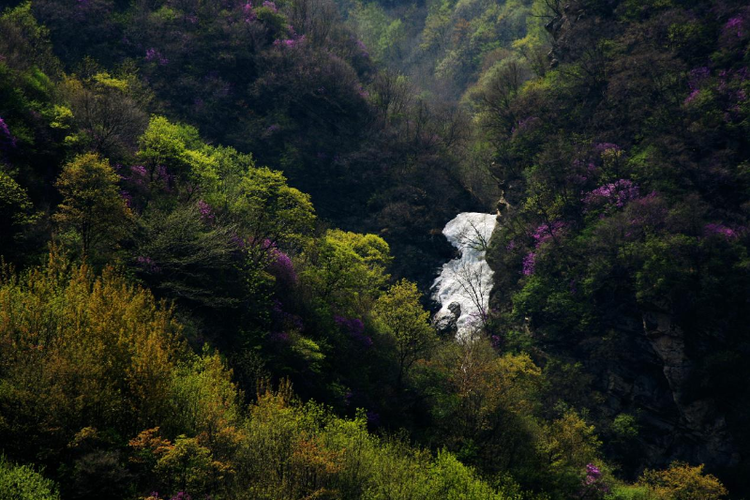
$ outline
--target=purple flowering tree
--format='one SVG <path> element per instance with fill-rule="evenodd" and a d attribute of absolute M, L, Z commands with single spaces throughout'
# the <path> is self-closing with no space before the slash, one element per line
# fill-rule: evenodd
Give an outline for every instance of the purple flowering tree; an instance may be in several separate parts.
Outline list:
<path fill-rule="evenodd" d="M 523 258 L 523 266 L 522 271 L 525 276 L 529 276 L 533 275 L 535 271 L 536 259 L 536 252 L 530 252 Z"/>
<path fill-rule="evenodd" d="M 208 224 L 212 224 L 215 222 L 216 218 L 215 214 L 212 209 L 210 205 L 203 200 L 198 200 L 197 205 L 201 218 L 204 222 Z"/>
<path fill-rule="evenodd" d="M 12 135 L 8 126 L 2 117 L 0 117 L 0 150 L 5 149 L 16 146 L 16 138 Z"/>
<path fill-rule="evenodd" d="M 622 208 L 629 202 L 639 197 L 640 193 L 639 187 L 629 179 L 619 179 L 617 181 L 603 185 L 585 194 L 581 200 L 584 205 L 584 212 L 590 212 L 603 209 L 607 211 Z"/>
<path fill-rule="evenodd" d="M 582 487 L 579 493 L 579 498 L 584 499 L 599 499 L 604 497 L 610 490 L 603 480 L 601 469 L 592 463 L 586 464 L 586 472 L 582 482 Z"/>
<path fill-rule="evenodd" d="M 373 344 L 372 338 L 365 334 L 365 329 L 363 321 L 357 318 L 348 318 L 334 314 L 334 321 L 341 331 L 345 333 L 357 344 L 365 348 L 370 348 Z"/>
<path fill-rule="evenodd" d="M 740 234 L 738 230 L 729 227 L 720 223 L 709 223 L 704 226 L 703 231 L 703 235 L 706 237 L 721 237 L 730 240 L 738 238 Z"/>

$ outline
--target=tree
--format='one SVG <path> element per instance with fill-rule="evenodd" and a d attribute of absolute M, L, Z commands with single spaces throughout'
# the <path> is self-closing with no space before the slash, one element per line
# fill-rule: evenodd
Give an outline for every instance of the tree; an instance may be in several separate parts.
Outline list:
<path fill-rule="evenodd" d="M 314 292 L 316 297 L 335 309 L 339 314 L 364 314 L 380 293 L 388 278 L 386 268 L 391 261 L 390 248 L 382 238 L 371 234 L 362 234 L 337 230 L 329 230 L 325 235 L 307 250 L 306 256 L 309 266 L 302 275 Z"/>
<path fill-rule="evenodd" d="M 189 204 L 179 206 L 170 212 L 148 209 L 139 220 L 139 237 L 136 242 L 134 263 L 143 277 L 156 293 L 184 304 L 212 309 L 227 309 L 237 307 L 243 296 L 242 278 L 237 271 L 240 261 L 238 245 L 233 240 L 236 236 L 236 227 L 210 222 L 213 215 L 206 205 Z"/>
<path fill-rule="evenodd" d="M 246 242 L 250 247 L 264 251 L 277 245 L 298 246 L 306 235 L 311 232 L 315 219 L 315 214 L 309 195 L 287 185 L 286 179 L 282 173 L 265 168 L 251 168 L 239 182 L 238 187 L 230 206 L 230 211 L 240 227 L 246 228 L 250 239 Z"/>
<path fill-rule="evenodd" d="M 59 500 L 56 486 L 53 481 L 47 479 L 30 467 L 11 463 L 2 455 L 0 455 L 0 500 Z"/>
<path fill-rule="evenodd" d="M 668 469 L 660 471 L 646 470 L 638 482 L 646 486 L 657 498 L 671 500 L 717 500 L 727 495 L 727 490 L 719 480 L 713 475 L 703 473 L 704 465 L 694 466 L 680 462 L 673 462 Z"/>
<path fill-rule="evenodd" d="M 62 92 L 70 104 L 80 137 L 97 152 L 113 159 L 125 156 L 134 148 L 137 138 L 144 131 L 149 119 L 143 110 L 149 102 L 149 95 L 142 90 L 135 74 L 111 75 L 105 72 L 98 72 L 93 68 L 93 75 L 79 79 L 74 76 L 66 77 L 61 85 Z"/>
<path fill-rule="evenodd" d="M 0 169 L 0 247 L 5 251 L 11 248 L 14 242 L 22 228 L 34 222 L 36 218 L 32 213 L 33 209 L 32 203 L 25 189 L 21 186 L 8 174 Z"/>
<path fill-rule="evenodd" d="M 93 153 L 88 153 L 77 157 L 65 165 L 56 185 L 64 199 L 52 219 L 64 230 L 73 230 L 80 240 L 81 255 L 85 258 L 98 245 L 114 246 L 129 233 L 132 214 L 125 200 L 120 194 L 118 187 L 119 178 L 107 160 Z"/>
<path fill-rule="evenodd" d="M 381 330 L 393 339 L 396 347 L 399 368 L 397 378 L 397 385 L 401 385 L 404 377 L 408 372 L 414 362 L 432 346 L 436 339 L 436 333 L 429 323 L 429 312 L 425 311 L 419 302 L 421 295 L 415 284 L 405 280 L 401 280 L 393 286 L 375 302 L 373 312 L 374 318 L 379 323 Z"/>
<path fill-rule="evenodd" d="M 127 283 L 125 278 L 107 268 L 99 279 L 84 265 L 70 269 L 69 263 L 59 255 L 52 253 L 48 267 L 31 269 L 19 277 L 5 271 L 0 278 L 0 328 L 0 438 L 6 451 L 24 454 L 38 453 L 55 458 L 75 434 L 84 427 L 113 428 L 122 433 L 153 425 L 172 413 L 169 396 L 177 358 L 183 347 L 178 337 L 181 328 L 173 318 L 171 310 L 159 305 L 150 293 Z"/>

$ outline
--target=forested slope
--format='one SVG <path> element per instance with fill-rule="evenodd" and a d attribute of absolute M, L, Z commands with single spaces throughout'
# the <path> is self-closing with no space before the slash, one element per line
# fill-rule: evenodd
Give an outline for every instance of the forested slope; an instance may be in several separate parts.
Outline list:
<path fill-rule="evenodd" d="M 747 69 L 750 11 L 740 2 L 623 2 L 483 1 L 395 3 L 197 1 L 40 0 L 9 6 L 0 22 L 0 499 L 90 499 L 514 498 L 713 499 L 747 492 L 746 328 L 748 308 Z M 453 255 L 440 229 L 459 212 L 497 210 L 500 223 L 486 255 L 496 274 L 491 311 L 465 339 L 437 333 L 430 323 L 426 293 L 439 265 Z"/>

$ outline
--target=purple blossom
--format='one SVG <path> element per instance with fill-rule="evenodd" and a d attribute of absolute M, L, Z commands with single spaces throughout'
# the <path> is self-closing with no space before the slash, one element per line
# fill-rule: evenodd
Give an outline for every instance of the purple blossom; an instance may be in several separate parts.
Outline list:
<path fill-rule="evenodd" d="M 277 46 L 288 48 L 293 48 L 298 46 L 305 42 L 305 35 L 286 39 L 278 39 L 273 42 L 273 45 L 279 47 Z"/>
<path fill-rule="evenodd" d="M 744 38 L 743 24 L 744 24 L 742 17 L 733 17 L 727 21 L 723 29 L 725 35 L 732 35 L 736 34 L 737 38 Z"/>
<path fill-rule="evenodd" d="M 181 491 L 171 498 L 170 500 L 191 500 L 191 496 L 188 493 Z"/>
<path fill-rule="evenodd" d="M 297 315 L 284 311 L 282 303 L 277 299 L 275 299 L 271 308 L 271 311 L 275 326 L 278 333 L 271 336 L 271 340 L 281 341 L 285 341 L 289 338 L 288 334 L 283 332 L 297 331 L 300 332 L 304 330 L 304 325 L 302 319 Z"/>
<path fill-rule="evenodd" d="M 244 4 L 243 8 L 243 12 L 245 23 L 249 23 L 258 18 L 250 2 L 249 1 Z"/>
<path fill-rule="evenodd" d="M 11 133 L 9 128 L 2 117 L 0 117 L 0 146 L 4 146 L 9 145 L 12 147 L 16 147 L 16 139 Z"/>
<path fill-rule="evenodd" d="M 708 237 L 715 236 L 721 236 L 727 239 L 734 239 L 739 236 L 737 231 L 722 224 L 718 223 L 710 223 L 705 225 L 703 230 L 704 236 Z"/>
<path fill-rule="evenodd" d="M 582 491 L 578 494 L 582 498 L 602 498 L 609 492 L 609 488 L 602 480 L 602 474 L 600 469 L 593 464 L 589 463 L 586 467 L 586 474 L 582 482 Z"/>
<path fill-rule="evenodd" d="M 531 116 L 522 119 L 518 121 L 516 125 L 511 129 L 511 133 L 522 132 L 530 128 L 534 124 L 539 121 L 539 117 Z"/>
<path fill-rule="evenodd" d="M 498 335 L 492 335 L 490 338 L 493 348 L 500 350 L 502 346 L 502 340 L 500 336 Z"/>
<path fill-rule="evenodd" d="M 369 57 L 369 53 L 367 48 L 365 44 L 360 40 L 356 40 L 356 44 L 358 48 L 359 48 L 361 52 L 360 56 L 367 58 Z"/>
<path fill-rule="evenodd" d="M 271 334 L 270 339 L 272 342 L 286 344 L 284 343 L 288 343 L 290 339 L 288 334 L 284 332 L 275 332 Z"/>
<path fill-rule="evenodd" d="M 165 57 L 157 50 L 153 48 L 150 48 L 146 50 L 145 60 L 153 62 L 157 62 L 160 65 L 164 65 L 168 64 L 169 60 Z"/>
<path fill-rule="evenodd" d="M 240 249 L 244 249 L 246 245 L 246 240 L 239 235 L 240 234 L 234 233 L 230 239 L 230 240 L 236 247 Z"/>
<path fill-rule="evenodd" d="M 133 198 L 131 194 L 127 191 L 123 189 L 120 193 L 121 196 L 124 200 L 128 208 L 133 208 Z"/>
<path fill-rule="evenodd" d="M 582 201 L 586 207 L 584 211 L 603 206 L 613 205 L 618 208 L 622 208 L 631 200 L 638 198 L 639 194 L 639 190 L 638 186 L 628 179 L 621 179 L 613 183 L 606 184 L 584 195 Z"/>
<path fill-rule="evenodd" d="M 275 13 L 279 11 L 277 7 L 273 1 L 265 0 L 262 5 L 262 6 L 267 8 L 271 10 Z"/>
<path fill-rule="evenodd" d="M 273 260 L 269 267 L 271 271 L 274 275 L 288 286 L 294 285 L 298 282 L 298 277 L 291 259 L 287 254 L 273 247 L 269 252 L 272 256 Z"/>
<path fill-rule="evenodd" d="M 598 143 L 594 145 L 594 149 L 597 153 L 601 154 L 607 151 L 613 150 L 616 151 L 620 151 L 621 149 L 619 146 L 613 143 Z"/>
<path fill-rule="evenodd" d="M 201 216 L 202 220 L 207 223 L 213 223 L 215 220 L 215 215 L 210 205 L 202 200 L 197 201 L 197 206 Z"/>
<path fill-rule="evenodd" d="M 130 167 L 131 176 L 131 180 L 136 179 L 146 179 L 148 176 L 148 171 L 144 166 L 140 165 L 134 165 Z"/>
<path fill-rule="evenodd" d="M 143 270 L 149 272 L 153 273 L 157 273 L 161 272 L 161 268 L 149 257 L 145 256 L 137 256 L 136 261 Z"/>
<path fill-rule="evenodd" d="M 593 464 L 589 463 L 586 467 L 587 471 L 587 476 L 593 477 L 593 478 L 597 479 L 601 477 L 601 471 L 598 467 Z"/>
<path fill-rule="evenodd" d="M 356 318 L 347 318 L 336 315 L 334 317 L 334 321 L 338 327 L 346 333 L 354 340 L 366 348 L 372 347 L 373 342 L 370 336 L 365 335 L 364 330 L 365 330 L 363 320 Z"/>
<path fill-rule="evenodd" d="M 167 192 L 170 192 L 172 187 L 173 177 L 169 172 L 166 166 L 159 165 L 156 170 L 157 179 L 159 179 L 163 182 L 164 188 Z"/>
<path fill-rule="evenodd" d="M 691 91 L 687 98 L 685 99 L 684 103 L 687 104 L 693 101 L 700 94 L 700 90 L 703 85 L 710 76 L 710 69 L 704 66 L 696 68 L 690 71 L 688 75 L 688 85 Z"/>
<path fill-rule="evenodd" d="M 558 236 L 561 231 L 568 225 L 562 221 L 556 221 L 551 224 L 543 224 L 537 227 L 532 236 L 535 241 L 535 247 L 538 249 L 541 245 Z"/>
<path fill-rule="evenodd" d="M 530 252 L 523 258 L 523 275 L 528 276 L 533 275 L 535 271 L 535 267 L 536 255 L 534 252 Z"/>
<path fill-rule="evenodd" d="M 577 185 L 584 185 L 588 181 L 588 177 L 584 175 L 576 174 L 574 174 L 569 177 L 570 182 Z"/>
<path fill-rule="evenodd" d="M 700 89 L 695 89 L 691 91 L 691 92 L 685 100 L 684 99 L 684 104 L 688 104 L 696 99 L 700 93 Z"/>

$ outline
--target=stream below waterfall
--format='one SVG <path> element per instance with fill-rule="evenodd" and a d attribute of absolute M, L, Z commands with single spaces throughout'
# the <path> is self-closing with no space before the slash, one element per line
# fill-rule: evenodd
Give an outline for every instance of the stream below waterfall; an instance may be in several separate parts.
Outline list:
<path fill-rule="evenodd" d="M 464 337 L 483 322 L 488 312 L 489 298 L 493 283 L 493 272 L 485 260 L 487 245 L 497 223 L 496 214 L 466 212 L 459 215 L 446 224 L 443 233 L 451 244 L 458 249 L 460 256 L 444 264 L 432 287 L 434 300 L 441 304 L 441 309 L 436 313 L 433 321 L 440 329 L 440 324 L 450 324 L 455 321 L 456 336 Z"/>

